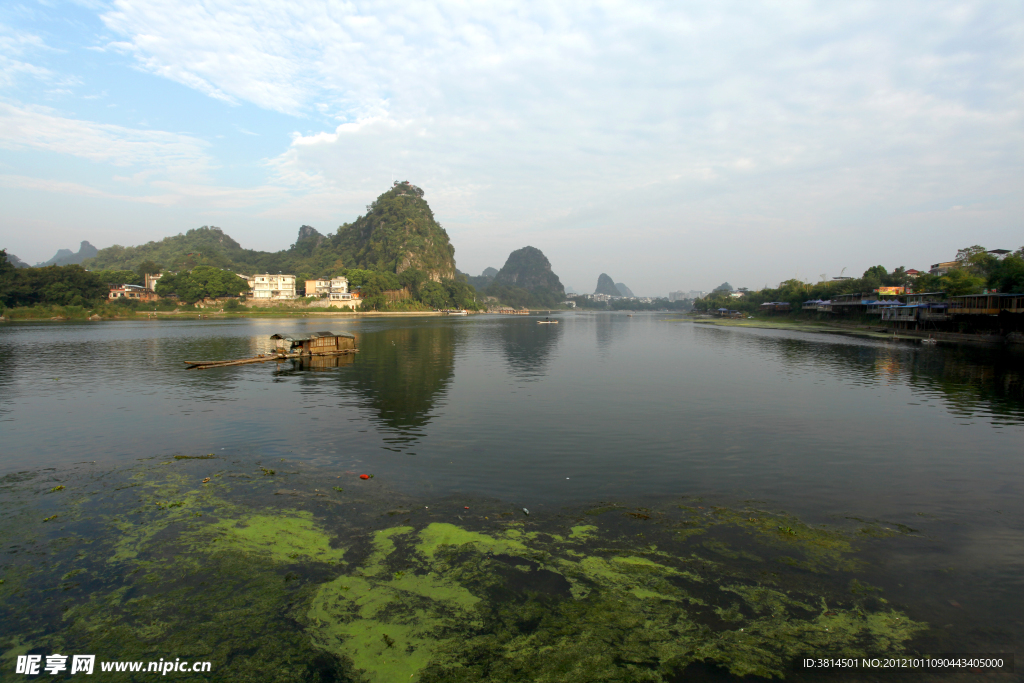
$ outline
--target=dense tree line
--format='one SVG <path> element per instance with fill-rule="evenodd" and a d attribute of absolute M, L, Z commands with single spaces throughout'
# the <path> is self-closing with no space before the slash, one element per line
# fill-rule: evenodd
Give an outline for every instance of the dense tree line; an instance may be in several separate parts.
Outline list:
<path fill-rule="evenodd" d="M 230 271 L 210 266 L 198 266 L 189 271 L 183 271 L 174 274 L 166 273 L 156 282 L 155 292 L 162 297 L 174 295 L 180 300 L 190 303 L 209 297 L 223 297 L 243 295 L 250 290 L 247 281 Z"/>
<path fill-rule="evenodd" d="M 110 288 L 96 274 L 87 271 L 79 265 L 49 266 L 38 268 L 17 268 L 7 260 L 6 250 L 0 250 L 0 305 L 7 307 L 16 307 L 40 305 L 84 306 L 104 301 Z"/>
<path fill-rule="evenodd" d="M 361 296 L 361 310 L 376 311 L 397 309 L 410 304 L 406 302 L 390 303 L 385 292 L 404 289 L 410 293 L 410 303 L 428 309 L 476 309 L 478 304 L 475 290 L 462 279 L 443 279 L 439 282 L 430 279 L 424 271 L 414 268 L 405 270 L 400 275 L 384 271 L 357 269 L 341 269 L 338 275 L 347 277 L 351 291 L 358 290 Z"/>
<path fill-rule="evenodd" d="M 727 289 L 720 288 L 694 303 L 695 309 L 705 311 L 725 308 L 753 313 L 764 301 L 789 302 L 795 311 L 806 300 L 823 299 L 827 300 L 845 294 L 862 293 L 869 295 L 879 288 L 887 286 L 912 286 L 914 292 L 944 292 L 948 297 L 980 293 L 990 289 L 1006 293 L 1024 293 L 1024 246 L 1001 259 L 976 245 L 957 251 L 956 266 L 943 275 L 922 274 L 914 279 L 903 266 L 890 271 L 879 264 L 867 269 L 860 278 L 807 283 L 794 279 L 783 282 L 777 287 L 746 293 L 742 298 L 732 298 Z"/>

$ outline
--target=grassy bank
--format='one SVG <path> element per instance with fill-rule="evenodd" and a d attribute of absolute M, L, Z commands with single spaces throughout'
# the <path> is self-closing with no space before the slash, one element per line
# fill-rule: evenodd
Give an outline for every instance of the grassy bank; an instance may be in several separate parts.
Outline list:
<path fill-rule="evenodd" d="M 0 314 L 7 320 L 85 320 L 95 316 L 104 319 L 144 317 L 156 313 L 165 314 L 202 312 L 190 305 L 183 304 L 174 308 L 165 307 L 161 310 L 142 310 L 129 306 L 113 303 L 105 303 L 97 306 L 76 306 L 42 305 L 27 307 L 8 308 L 0 310 Z"/>

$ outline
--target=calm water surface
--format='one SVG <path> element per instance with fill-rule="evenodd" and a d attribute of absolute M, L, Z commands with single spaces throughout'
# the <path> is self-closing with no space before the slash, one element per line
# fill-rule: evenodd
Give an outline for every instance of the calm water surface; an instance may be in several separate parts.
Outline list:
<path fill-rule="evenodd" d="M 330 467 L 366 469 L 408 492 L 464 492 L 538 504 L 604 497 L 698 492 L 770 499 L 802 511 L 892 515 L 937 508 L 1012 511 L 1024 487 L 1023 355 L 996 347 L 940 348 L 807 333 L 699 326 L 652 315 L 566 315 L 559 325 L 538 325 L 530 318 L 476 317 L 467 319 L 154 321 L 93 324 L 7 324 L 0 328 L 0 416 L 4 470 L 87 461 L 115 463 L 152 455 L 223 451 L 256 459 L 295 458 Z M 204 371 L 185 371 L 182 360 L 240 358 L 264 350 L 272 332 L 301 334 L 324 328 L 347 329 L 357 335 L 360 354 L 326 369 L 272 363 Z"/>
<path fill-rule="evenodd" d="M 688 495 L 726 503 L 753 499 L 816 523 L 855 517 L 909 525 L 925 534 L 920 545 L 894 551 L 881 561 L 891 570 L 889 590 L 933 623 L 956 622 L 984 645 L 983 628 L 994 628 L 993 648 L 1020 642 L 1024 563 L 1024 352 L 1000 347 L 933 347 L 832 335 L 696 325 L 660 315 L 578 314 L 560 316 L 560 325 L 537 325 L 534 318 L 510 317 L 106 322 L 89 324 L 8 323 L 0 327 L 0 473 L 94 461 L 100 466 L 127 464 L 141 457 L 215 453 L 253 464 L 300 460 L 324 471 L 371 473 L 405 496 L 484 496 L 537 510 L 607 500 L 631 501 Z M 290 361 L 202 371 L 185 371 L 183 360 L 242 358 L 266 349 L 273 332 L 301 334 L 324 329 L 353 332 L 361 353 L 314 367 Z"/>

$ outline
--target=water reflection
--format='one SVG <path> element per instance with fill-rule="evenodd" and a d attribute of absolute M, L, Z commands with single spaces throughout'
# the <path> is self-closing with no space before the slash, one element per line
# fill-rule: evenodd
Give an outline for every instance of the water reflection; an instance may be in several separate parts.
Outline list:
<path fill-rule="evenodd" d="M 355 364 L 355 354 L 348 354 L 337 356 L 322 356 L 304 357 L 288 361 L 288 365 L 278 369 L 278 374 L 282 375 L 299 374 L 303 371 L 310 370 L 314 371 L 321 370 L 326 370 L 347 367 Z"/>
<path fill-rule="evenodd" d="M 562 328 L 566 321 L 562 320 L 557 324 L 538 324 L 535 319 L 504 320 L 496 327 L 501 347 L 509 372 L 517 378 L 526 381 L 537 381 L 545 375 L 550 358 L 563 334 Z"/>
<path fill-rule="evenodd" d="M 376 421 L 389 431 L 384 441 L 397 450 L 407 449 L 424 434 L 424 429 L 431 421 L 435 406 L 448 388 L 453 376 L 455 354 L 462 335 L 451 325 L 421 325 L 367 332 L 357 336 L 359 351 L 351 368 L 338 376 L 338 385 L 342 390 L 356 392 L 361 398 L 361 402 L 373 412 Z"/>
<path fill-rule="evenodd" d="M 627 316 L 620 314 L 597 314 L 594 318 L 595 329 L 597 348 L 603 354 L 609 352 L 612 345 L 616 338 L 622 337 L 629 329 L 627 326 L 631 321 Z"/>
<path fill-rule="evenodd" d="M 9 404 L 15 396 L 14 378 L 15 356 L 15 349 L 13 345 L 4 344 L 0 344 L 0 421 L 7 419 L 6 415 L 11 411 Z"/>
<path fill-rule="evenodd" d="M 767 354 L 780 359 L 792 372 L 821 374 L 825 373 L 857 385 L 907 386 L 923 401 L 940 399 L 950 413 L 962 418 L 987 417 L 995 424 L 1024 424 L 1024 348 L 991 345 L 965 346 L 922 346 L 912 342 L 897 342 L 837 337 L 827 338 L 833 343 L 822 343 L 823 337 L 797 338 L 759 331 L 741 339 L 735 337 L 731 340 L 758 354 Z"/>

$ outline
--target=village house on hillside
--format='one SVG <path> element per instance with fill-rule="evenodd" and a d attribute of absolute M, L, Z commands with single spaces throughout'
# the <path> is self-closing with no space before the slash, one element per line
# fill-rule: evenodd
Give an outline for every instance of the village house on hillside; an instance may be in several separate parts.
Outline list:
<path fill-rule="evenodd" d="M 287 300 L 296 298 L 296 276 L 289 274 L 268 274 L 258 274 L 246 278 L 251 291 L 250 296 L 254 299 Z"/>
<path fill-rule="evenodd" d="M 122 284 L 124 285 L 111 287 L 108 296 L 110 300 L 124 299 L 145 302 L 155 301 L 160 298 L 155 292 L 143 286 L 128 284 Z"/>
<path fill-rule="evenodd" d="M 305 282 L 305 295 L 318 297 L 329 301 L 331 305 L 356 309 L 360 302 L 358 293 L 350 292 L 348 279 L 342 276 L 330 278 L 323 277 Z"/>

